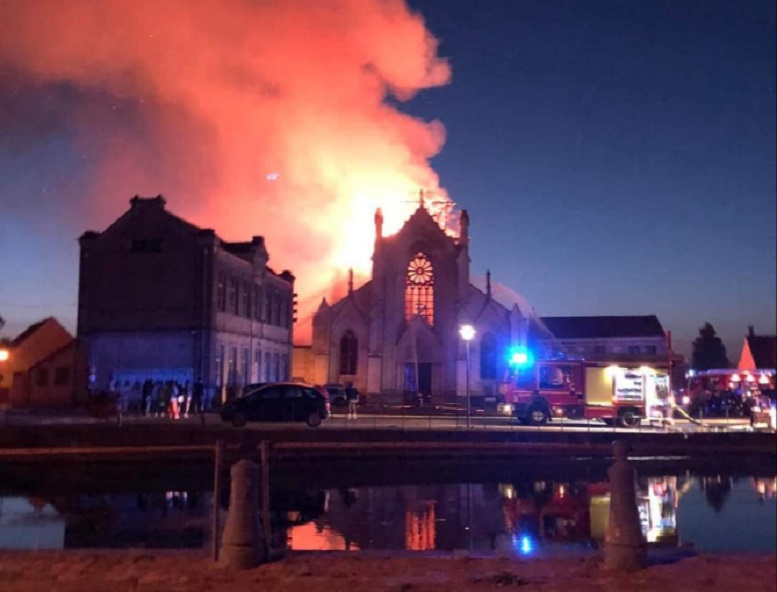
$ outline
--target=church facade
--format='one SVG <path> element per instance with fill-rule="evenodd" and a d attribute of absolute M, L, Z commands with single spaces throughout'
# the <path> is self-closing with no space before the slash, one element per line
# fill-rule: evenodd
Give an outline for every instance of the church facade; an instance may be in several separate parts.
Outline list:
<path fill-rule="evenodd" d="M 350 275 L 347 295 L 336 303 L 323 300 L 313 318 L 312 345 L 308 353 L 309 380 L 322 384 L 352 382 L 362 393 L 380 393 L 408 398 L 422 394 L 427 400 L 450 401 L 468 394 L 494 394 L 498 382 L 503 379 L 507 368 L 507 353 L 511 346 L 525 344 L 530 321 L 516 305 L 509 309 L 492 298 L 489 278 L 483 291 L 470 283 L 469 220 L 466 210 L 460 213 L 458 237 L 445 232 L 425 206 L 422 197 L 418 207 L 398 233 L 383 237 L 383 215 L 378 209 L 375 215 L 375 239 L 371 280 L 355 289 Z M 475 328 L 475 336 L 468 344 L 461 339 L 459 329 L 467 323 Z"/>

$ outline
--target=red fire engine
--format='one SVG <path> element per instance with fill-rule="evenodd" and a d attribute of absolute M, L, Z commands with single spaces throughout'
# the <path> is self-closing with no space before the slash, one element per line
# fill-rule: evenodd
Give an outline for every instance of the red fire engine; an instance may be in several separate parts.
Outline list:
<path fill-rule="evenodd" d="M 569 360 L 547 360 L 534 362 L 522 355 L 518 364 L 513 364 L 507 380 L 499 389 L 504 401 L 500 407 L 502 413 L 515 416 L 521 423 L 528 425 L 543 425 L 555 418 L 578 419 L 599 419 L 610 425 L 632 427 L 638 425 L 641 419 L 648 416 L 665 415 L 661 407 L 668 404 L 668 381 L 666 372 L 647 367 L 629 368 L 593 362 Z"/>

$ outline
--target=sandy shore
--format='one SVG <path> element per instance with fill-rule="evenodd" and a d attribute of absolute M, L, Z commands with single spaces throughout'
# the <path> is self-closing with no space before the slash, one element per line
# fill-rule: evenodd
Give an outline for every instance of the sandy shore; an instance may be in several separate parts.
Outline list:
<path fill-rule="evenodd" d="M 646 592 L 739 591 L 756 592 L 777 590 L 777 556 L 770 554 L 746 555 L 703 555 L 655 565 L 635 574 L 616 574 L 606 572 L 595 557 L 532 559 L 474 558 L 443 556 L 404 556 L 349 554 L 295 554 L 253 570 L 238 572 L 216 566 L 201 554 L 139 551 L 69 551 L 65 552 L 0 552 L 0 589 L 4 592 L 122 592 L 126 591 L 203 592 L 242 591 L 283 592 L 466 592 L 514 589 L 524 592 Z"/>

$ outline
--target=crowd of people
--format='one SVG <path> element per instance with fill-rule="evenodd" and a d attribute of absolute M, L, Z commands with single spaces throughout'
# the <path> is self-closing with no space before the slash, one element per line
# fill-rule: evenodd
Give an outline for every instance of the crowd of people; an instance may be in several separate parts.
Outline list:
<path fill-rule="evenodd" d="M 165 417 L 173 419 L 187 418 L 191 415 L 208 411 L 209 403 L 202 381 L 197 381 L 192 385 L 190 381 L 181 382 L 173 380 L 155 380 L 148 378 L 141 383 L 137 382 L 133 383 L 126 382 L 121 384 L 111 380 L 108 391 L 116 400 L 119 413 L 135 412 L 148 417 Z"/>

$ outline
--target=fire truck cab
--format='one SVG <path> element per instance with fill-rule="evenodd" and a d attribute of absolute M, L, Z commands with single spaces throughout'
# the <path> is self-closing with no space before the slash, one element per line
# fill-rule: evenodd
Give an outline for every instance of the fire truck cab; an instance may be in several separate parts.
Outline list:
<path fill-rule="evenodd" d="M 668 399 L 668 380 L 652 368 L 622 368 L 618 366 L 574 360 L 544 360 L 512 366 L 508 378 L 500 389 L 503 401 L 500 407 L 502 414 L 515 416 L 521 423 L 528 425 L 543 425 L 556 418 L 577 419 L 600 419 L 609 425 L 636 426 L 646 415 L 646 399 L 657 400 L 663 396 Z"/>

